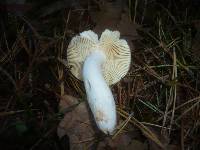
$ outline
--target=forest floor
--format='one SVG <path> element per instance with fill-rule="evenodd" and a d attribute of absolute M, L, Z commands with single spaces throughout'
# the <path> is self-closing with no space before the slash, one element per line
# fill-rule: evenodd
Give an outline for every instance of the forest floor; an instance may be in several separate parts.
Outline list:
<path fill-rule="evenodd" d="M 15 1 L 0 2 L 0 97 L 0 147 L 4 150 L 46 150 L 88 149 L 147 150 L 198 150 L 200 145 L 200 19 L 200 2 L 196 0 L 170 0 L 166 1 L 156 0 L 87 0 L 83 1 L 79 0 L 41 1 Z M 74 77 L 66 63 L 67 48 L 71 39 L 83 31 L 92 30 L 100 36 L 105 29 L 118 30 L 122 39 L 126 39 L 131 49 L 131 66 L 129 72 L 120 82 L 111 86 L 117 107 L 117 128 L 114 134 L 108 136 L 102 133 L 96 126 L 88 106 L 84 87 L 82 82 Z"/>

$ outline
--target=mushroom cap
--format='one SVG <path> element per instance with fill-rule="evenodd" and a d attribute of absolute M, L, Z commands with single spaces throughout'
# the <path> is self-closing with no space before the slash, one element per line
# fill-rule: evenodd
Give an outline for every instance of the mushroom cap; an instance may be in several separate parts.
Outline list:
<path fill-rule="evenodd" d="M 131 54 L 130 49 L 126 41 L 127 40 L 119 39 L 121 34 L 117 31 L 111 31 L 107 29 L 102 33 L 102 34 L 99 40 L 98 39 L 98 35 L 96 34 L 92 31 L 91 30 L 82 32 L 79 36 L 75 36 L 71 41 L 68 47 L 67 52 L 67 63 L 73 75 L 77 78 L 81 80 L 82 80 L 82 70 L 84 62 L 87 56 L 96 50 L 100 50 L 104 52 L 106 56 L 106 60 L 104 64 L 102 64 L 102 72 L 105 79 L 108 85 L 111 85 L 116 83 L 124 77 L 127 73 L 129 69 L 131 60 Z"/>

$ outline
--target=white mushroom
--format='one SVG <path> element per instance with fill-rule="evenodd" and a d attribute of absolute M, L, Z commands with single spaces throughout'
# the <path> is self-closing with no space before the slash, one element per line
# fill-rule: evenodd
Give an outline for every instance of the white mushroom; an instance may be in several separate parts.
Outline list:
<path fill-rule="evenodd" d="M 105 30 L 102 34 L 99 40 L 97 34 L 90 30 L 80 33 L 80 36 L 75 36 L 71 41 L 68 47 L 67 53 L 67 57 L 68 65 L 70 66 L 72 74 L 79 79 L 84 81 L 88 102 L 91 110 L 95 119 L 97 126 L 106 134 L 112 134 L 115 128 L 116 124 L 116 108 L 114 99 L 111 91 L 109 85 L 115 84 L 117 82 L 123 77 L 125 76 L 129 69 L 131 59 L 130 48 L 125 40 L 120 39 L 120 32 L 116 31 Z"/>

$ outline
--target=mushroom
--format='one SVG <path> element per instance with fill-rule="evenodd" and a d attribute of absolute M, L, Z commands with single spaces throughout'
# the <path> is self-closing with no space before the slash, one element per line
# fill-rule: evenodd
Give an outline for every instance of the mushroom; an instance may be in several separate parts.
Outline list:
<path fill-rule="evenodd" d="M 92 112 L 96 123 L 100 130 L 101 130 L 106 134 L 112 134 L 115 128 L 116 124 L 116 108 L 114 99 L 111 91 L 109 86 L 118 82 L 121 78 L 125 76 L 128 71 L 130 66 L 131 56 L 130 49 L 126 41 L 120 38 L 120 33 L 117 31 L 111 31 L 106 29 L 102 34 L 98 41 L 98 35 L 91 30 L 82 32 L 79 36 L 75 36 L 71 41 L 68 47 L 67 52 L 67 62 L 72 74 L 78 79 L 83 80 L 87 96 L 88 103 L 90 108 Z"/>

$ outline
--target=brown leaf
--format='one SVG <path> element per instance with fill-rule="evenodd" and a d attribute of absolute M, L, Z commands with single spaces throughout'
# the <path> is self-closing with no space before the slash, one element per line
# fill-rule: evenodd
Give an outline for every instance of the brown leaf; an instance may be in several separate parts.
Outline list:
<path fill-rule="evenodd" d="M 127 40 L 129 44 L 131 49 L 134 49 L 132 42 L 132 41 L 137 39 L 139 38 L 139 34 L 138 36 L 136 29 L 139 28 L 139 25 L 132 22 L 129 16 L 129 13 L 127 12 L 122 11 L 128 9 L 126 6 L 126 9 L 123 9 L 126 5 L 125 1 L 119 0 L 117 0 L 113 2 L 104 2 L 104 5 L 101 5 L 100 11 L 91 12 L 91 16 L 94 21 L 96 24 L 94 31 L 99 34 L 100 34 L 106 29 L 114 30 L 118 30 L 120 32 L 121 36 Z"/>
<path fill-rule="evenodd" d="M 123 36 L 127 37 L 130 40 L 134 40 L 139 38 L 139 36 L 136 30 L 137 29 L 140 27 L 138 24 L 132 22 L 130 18 L 128 13 L 122 13 L 120 18 L 119 25 L 118 23 L 117 28 Z"/>
<path fill-rule="evenodd" d="M 131 138 L 131 136 L 126 133 L 123 133 L 119 134 L 116 138 L 112 139 L 110 138 L 106 138 L 98 144 L 97 149 L 97 150 L 101 150 L 105 149 L 109 147 L 110 149 L 117 150 L 125 150 L 123 149 L 130 150 L 134 150 L 132 149 L 139 150 L 146 150 L 147 148 L 147 144 Z"/>
<path fill-rule="evenodd" d="M 121 5 L 120 4 L 120 0 L 117 0 L 117 2 L 106 2 L 102 5 L 101 6 L 100 11 L 96 11 L 92 12 L 91 13 L 92 20 L 96 23 L 96 25 L 94 29 L 94 33 L 95 32 L 99 34 L 102 33 L 105 29 L 116 30 L 118 24 L 120 19 L 120 15 L 122 11 Z"/>
<path fill-rule="evenodd" d="M 83 102 L 79 103 L 78 99 L 74 97 L 68 95 L 64 95 L 60 102 L 60 109 L 62 112 L 66 112 L 66 113 L 63 119 L 59 124 L 57 131 L 57 133 L 60 138 L 66 134 L 70 137 L 70 145 L 71 149 L 77 149 L 75 150 L 82 149 L 89 143 L 94 140 L 94 136 L 95 132 L 90 121 L 90 117 L 89 113 L 88 108 L 85 102 Z"/>

